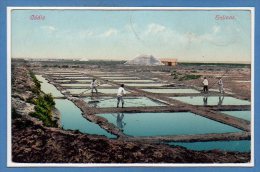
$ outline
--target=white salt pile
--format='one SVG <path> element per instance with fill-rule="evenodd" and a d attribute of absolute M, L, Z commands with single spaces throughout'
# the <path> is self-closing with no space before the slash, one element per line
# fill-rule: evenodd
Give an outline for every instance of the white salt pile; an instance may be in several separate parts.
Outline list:
<path fill-rule="evenodd" d="M 126 62 L 125 64 L 130 65 L 134 65 L 149 66 L 163 65 L 160 60 L 156 58 L 152 55 L 140 55 L 135 58 Z"/>

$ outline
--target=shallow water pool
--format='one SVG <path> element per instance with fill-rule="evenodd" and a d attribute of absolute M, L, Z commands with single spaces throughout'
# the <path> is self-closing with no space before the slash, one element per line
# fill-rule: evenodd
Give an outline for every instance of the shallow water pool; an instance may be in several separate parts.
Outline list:
<path fill-rule="evenodd" d="M 80 80 L 76 80 L 74 81 L 81 82 L 88 82 L 90 84 L 92 81 L 92 79 L 84 79 Z"/>
<path fill-rule="evenodd" d="M 164 106 L 164 104 L 157 101 L 155 101 L 146 97 L 128 97 L 124 98 L 124 107 L 138 107 L 155 106 Z M 116 107 L 117 105 L 117 98 L 115 97 L 104 97 L 100 99 L 92 98 L 85 98 L 84 101 L 88 103 L 91 107 L 103 108 L 110 107 Z M 120 102 L 120 108 L 122 104 Z"/>
<path fill-rule="evenodd" d="M 48 94 L 52 94 L 52 96 L 56 97 L 63 96 L 57 88 L 53 85 L 49 83 L 48 82 L 44 77 L 41 76 L 43 75 L 35 75 L 38 81 L 39 80 L 41 83 L 41 89 L 44 93 Z"/>
<path fill-rule="evenodd" d="M 142 90 L 153 93 L 200 93 L 199 91 L 192 89 L 175 89 L 171 88 L 173 89 L 165 88 L 167 89 L 142 89 Z"/>
<path fill-rule="evenodd" d="M 72 80 L 64 80 L 56 79 L 55 82 L 68 82 Z"/>
<path fill-rule="evenodd" d="M 165 112 L 163 113 L 120 113 L 100 114 L 99 116 L 106 118 L 110 122 L 122 129 L 125 134 L 133 136 L 155 136 L 176 135 L 185 135 L 200 134 L 217 133 L 240 132 L 241 130 L 203 117 L 194 114 L 190 112 L 183 112 L 169 113 Z"/>
<path fill-rule="evenodd" d="M 153 80 L 124 80 L 118 79 L 120 80 L 112 80 L 115 82 L 128 83 L 138 83 L 145 82 L 143 83 L 148 82 L 156 82 Z"/>
<path fill-rule="evenodd" d="M 60 84 L 60 85 L 65 87 L 68 86 L 72 86 L 70 87 L 77 86 L 84 86 L 89 88 L 90 84 L 86 84 L 88 83 L 84 84 L 86 83 L 82 84 Z"/>
<path fill-rule="evenodd" d="M 117 77 L 117 76 L 121 77 L 125 77 L 125 75 L 120 72 L 121 73 L 117 72 L 100 72 L 96 73 L 92 73 L 92 75 L 102 77 L 108 77 L 110 76 L 115 77 L 113 76 Z"/>
<path fill-rule="evenodd" d="M 104 135 L 110 138 L 116 138 L 116 136 L 109 133 L 98 125 L 89 121 L 83 117 L 79 108 L 74 105 L 71 101 L 62 99 L 55 99 L 55 103 L 56 103 L 55 107 L 60 111 L 61 115 L 61 123 L 62 127 L 66 130 L 70 129 L 71 130 L 78 130 L 83 133 L 94 134 L 100 135 Z"/>
<path fill-rule="evenodd" d="M 245 100 L 241 100 L 233 97 L 225 97 L 221 96 L 219 97 L 215 96 L 205 97 L 201 96 L 191 97 L 184 96 L 186 97 L 172 97 L 170 98 L 175 99 L 183 102 L 186 103 L 194 105 L 250 105 L 250 102 Z"/>
<path fill-rule="evenodd" d="M 244 119 L 248 121 L 251 121 L 251 111 L 221 111 L 221 113 L 222 113 L 233 116 L 239 118 Z"/>
<path fill-rule="evenodd" d="M 137 86 L 142 87 L 159 87 L 164 85 L 160 83 L 125 83 L 126 86 L 134 86 L 139 87 Z"/>
<path fill-rule="evenodd" d="M 176 145 L 186 147 L 187 149 L 200 151 L 205 150 L 214 150 L 214 149 L 226 151 L 231 151 L 246 152 L 250 152 L 250 140 L 241 140 L 239 141 L 221 141 L 203 142 L 195 142 L 191 143 L 179 142 L 171 142 L 167 144 L 172 145 Z"/>
<path fill-rule="evenodd" d="M 77 86 L 82 87 L 86 87 L 88 90 L 90 87 L 90 83 L 78 83 L 70 84 L 72 83 L 68 84 L 60 84 L 61 86 L 68 87 L 74 87 L 72 86 L 79 87 Z M 112 85 L 106 84 L 101 84 L 101 85 L 96 88 L 102 87 L 105 86 L 107 87 Z"/>
<path fill-rule="evenodd" d="M 79 77 L 83 75 L 81 74 L 55 74 L 51 76 L 55 77 Z"/>
<path fill-rule="evenodd" d="M 66 76 L 68 77 L 63 77 L 65 78 L 73 80 L 74 79 L 75 80 L 79 79 L 83 79 L 92 80 L 92 78 L 83 76 Z"/>
<path fill-rule="evenodd" d="M 85 94 L 90 93 L 91 93 L 91 89 L 89 89 L 89 85 L 86 89 L 66 89 L 72 94 L 79 94 L 85 91 Z M 116 97 L 117 93 L 117 90 L 119 89 L 98 89 L 100 88 L 97 89 L 99 93 L 108 94 L 115 94 Z M 130 92 L 126 91 L 127 94 Z"/>
<path fill-rule="evenodd" d="M 79 75 L 79 73 L 77 72 L 53 72 L 55 73 L 50 72 L 47 74 L 58 75 Z"/>
<path fill-rule="evenodd" d="M 100 78 L 111 80 L 120 79 L 140 79 L 137 77 L 123 76 L 113 76 L 115 77 L 111 76 L 105 76 Z"/>

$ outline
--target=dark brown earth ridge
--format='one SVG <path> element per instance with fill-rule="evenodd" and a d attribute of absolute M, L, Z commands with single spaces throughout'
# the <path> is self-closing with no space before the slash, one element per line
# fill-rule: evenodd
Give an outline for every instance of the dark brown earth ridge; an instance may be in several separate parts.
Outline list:
<path fill-rule="evenodd" d="M 24 118 L 20 118 L 13 121 L 12 126 L 13 135 L 12 138 L 12 146 L 13 162 L 50 163 L 59 163 L 63 162 L 78 163 L 228 163 L 244 163 L 250 161 L 250 154 L 246 153 L 215 151 L 194 151 L 188 150 L 182 147 L 172 147 L 164 145 L 146 144 L 141 143 L 110 140 L 104 137 L 84 134 L 70 131 L 64 131 L 58 128 L 48 128 L 36 123 L 31 120 Z"/>

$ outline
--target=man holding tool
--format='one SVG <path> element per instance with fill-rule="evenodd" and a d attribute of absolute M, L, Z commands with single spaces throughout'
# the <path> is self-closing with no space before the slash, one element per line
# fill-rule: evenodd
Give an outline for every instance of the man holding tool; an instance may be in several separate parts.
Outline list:
<path fill-rule="evenodd" d="M 90 85 L 92 95 L 93 94 L 95 89 L 97 95 L 98 91 L 97 89 L 98 83 L 96 81 L 96 79 L 93 79 Z"/>
<path fill-rule="evenodd" d="M 204 77 L 203 84 L 203 91 L 204 93 L 208 93 L 208 87 L 209 83 L 206 77 Z"/>
<path fill-rule="evenodd" d="M 224 93 L 223 83 L 222 78 L 219 78 L 218 85 L 219 85 L 219 89 L 220 93 Z"/>

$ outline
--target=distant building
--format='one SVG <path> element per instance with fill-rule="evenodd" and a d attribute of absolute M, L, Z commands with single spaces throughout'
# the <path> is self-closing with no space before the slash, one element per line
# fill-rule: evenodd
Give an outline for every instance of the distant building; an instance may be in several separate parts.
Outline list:
<path fill-rule="evenodd" d="M 164 59 L 160 59 L 160 60 L 164 65 L 171 66 L 176 66 L 177 64 L 177 59 L 171 58 L 162 58 Z"/>

